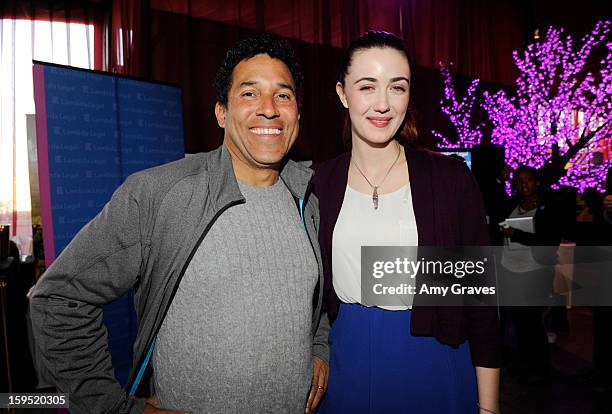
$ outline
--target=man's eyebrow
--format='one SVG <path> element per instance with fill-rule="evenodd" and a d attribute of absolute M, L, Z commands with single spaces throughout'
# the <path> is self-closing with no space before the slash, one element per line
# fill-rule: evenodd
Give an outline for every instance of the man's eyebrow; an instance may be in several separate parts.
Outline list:
<path fill-rule="evenodd" d="M 295 89 L 293 85 L 281 82 L 276 84 L 278 85 L 277 86 L 284 89 L 288 89 L 292 91 L 293 92 L 295 92 Z M 239 88 L 247 87 L 256 85 L 259 83 L 256 81 L 244 81 L 239 84 Z"/>
<path fill-rule="evenodd" d="M 278 83 L 278 87 L 279 86 L 282 88 L 292 90 L 290 91 L 295 92 L 293 85 L 284 83 Z"/>

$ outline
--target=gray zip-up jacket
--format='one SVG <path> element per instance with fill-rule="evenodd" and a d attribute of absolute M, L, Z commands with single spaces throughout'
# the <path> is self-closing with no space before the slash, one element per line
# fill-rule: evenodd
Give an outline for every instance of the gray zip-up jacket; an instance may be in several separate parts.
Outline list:
<path fill-rule="evenodd" d="M 245 201 L 238 187 L 227 148 L 223 146 L 211 152 L 200 154 L 134 174 L 114 193 L 110 201 L 99 214 L 80 231 L 35 286 L 30 302 L 30 312 L 37 358 L 45 372 L 61 392 L 69 393 L 70 411 L 74 413 L 138 413 L 144 410 L 145 400 L 133 395 L 140 386 L 141 378 L 148 363 L 155 337 L 162 323 L 178 285 L 193 255 L 215 220 L 228 208 Z M 315 293 L 312 320 L 313 354 L 327 361 L 329 355 L 327 340 L 329 325 L 326 317 L 321 318 L 323 272 L 316 232 L 318 227 L 318 201 L 308 190 L 312 170 L 289 160 L 282 167 L 280 176 L 294 197 L 319 265 L 319 283 Z M 102 322 L 102 306 L 120 297 L 130 289 L 134 289 L 139 328 L 134 347 L 134 365 L 125 391 L 115 379 L 107 344 L 106 330 Z"/>

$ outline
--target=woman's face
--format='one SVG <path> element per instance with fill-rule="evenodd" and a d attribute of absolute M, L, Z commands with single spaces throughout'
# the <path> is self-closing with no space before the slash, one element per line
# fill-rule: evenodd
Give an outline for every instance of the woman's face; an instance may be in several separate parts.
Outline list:
<path fill-rule="evenodd" d="M 370 144 L 379 146 L 388 143 L 394 136 L 403 122 L 408 107 L 409 95 L 410 70 L 407 58 L 399 51 L 391 48 L 373 48 L 354 52 L 347 75 L 344 81 L 344 87 L 340 82 L 335 87 L 342 104 L 349 110 L 353 140 L 360 139 Z"/>
<path fill-rule="evenodd" d="M 532 172 L 528 171 L 522 171 L 515 177 L 516 188 L 520 196 L 524 198 L 532 195 L 536 193 L 538 189 L 538 181 Z"/>

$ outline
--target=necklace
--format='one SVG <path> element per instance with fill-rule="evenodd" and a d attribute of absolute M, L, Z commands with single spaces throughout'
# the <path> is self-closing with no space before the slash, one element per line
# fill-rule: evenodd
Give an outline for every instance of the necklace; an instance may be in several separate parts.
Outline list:
<path fill-rule="evenodd" d="M 401 152 L 398 144 L 398 153 L 394 161 L 389 168 L 381 181 L 378 185 L 373 185 L 359 167 L 353 157 L 351 157 L 351 161 L 358 171 L 362 176 L 368 184 L 373 189 L 372 198 L 373 205 L 375 210 L 377 210 L 379 203 L 378 188 L 384 183 L 390 172 L 398 160 Z"/>

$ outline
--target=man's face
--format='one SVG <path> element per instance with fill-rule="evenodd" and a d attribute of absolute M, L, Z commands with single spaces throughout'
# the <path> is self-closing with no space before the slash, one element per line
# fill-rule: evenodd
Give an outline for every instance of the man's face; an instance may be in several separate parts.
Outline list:
<path fill-rule="evenodd" d="M 280 162 L 294 143 L 299 131 L 299 114 L 294 81 L 289 69 L 282 61 L 264 54 L 260 54 L 242 61 L 233 70 L 231 87 L 228 93 L 228 106 L 217 103 L 215 112 L 219 126 L 225 129 L 224 142 L 230 153 L 234 163 L 240 163 L 242 168 L 252 171 L 259 169 L 278 169 Z"/>

